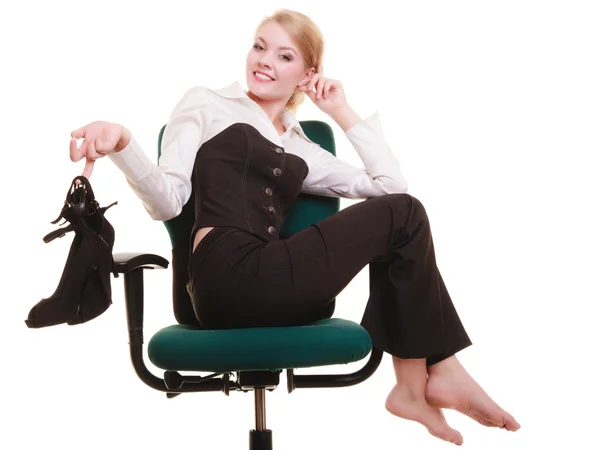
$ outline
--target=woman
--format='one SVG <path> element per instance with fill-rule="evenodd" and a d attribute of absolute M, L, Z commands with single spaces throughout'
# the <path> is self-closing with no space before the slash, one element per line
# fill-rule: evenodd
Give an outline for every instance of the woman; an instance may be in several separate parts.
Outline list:
<path fill-rule="evenodd" d="M 361 324 L 371 333 L 374 346 L 391 354 L 397 382 L 386 399 L 385 406 L 394 415 L 422 423 L 433 435 L 461 446 L 462 436 L 448 425 L 440 408 L 453 408 L 485 425 L 515 431 L 521 426 L 483 391 L 457 360 L 455 353 L 471 344 L 458 317 L 437 268 L 429 224 L 422 203 L 406 193 L 407 188 L 397 160 L 388 147 L 377 114 L 363 120 L 348 106 L 341 83 L 322 76 L 323 39 L 316 25 L 306 15 L 283 9 L 259 23 L 246 63 L 247 92 L 237 83 L 217 90 L 200 87 L 191 88 L 176 106 L 164 132 L 161 157 L 158 167 L 145 155 L 128 129 L 116 123 L 94 122 L 73 132 L 70 147 L 71 161 L 87 158 L 83 175 L 89 178 L 95 160 L 107 154 L 122 171 L 153 219 L 164 221 L 178 216 L 194 189 L 196 219 L 190 239 L 189 290 L 197 320 L 209 328 L 284 326 L 306 323 L 333 315 L 333 298 L 369 263 L 371 294 Z M 366 166 L 360 169 L 341 161 L 308 139 L 292 113 L 306 95 L 341 127 Z M 285 239 L 279 239 L 279 230 L 288 208 L 300 193 L 365 199 Z M 79 149 L 75 139 L 85 138 Z"/>

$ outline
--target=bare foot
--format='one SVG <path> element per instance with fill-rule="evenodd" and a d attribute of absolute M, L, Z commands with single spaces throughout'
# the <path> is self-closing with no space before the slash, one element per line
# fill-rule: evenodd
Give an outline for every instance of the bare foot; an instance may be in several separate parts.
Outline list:
<path fill-rule="evenodd" d="M 463 439 L 460 433 L 450 427 L 446 421 L 442 411 L 438 408 L 434 407 L 427 403 L 424 393 L 417 393 L 407 388 L 396 384 L 389 394 L 384 405 L 388 411 L 396 416 L 406 419 L 415 421 L 420 423 L 426 427 L 430 434 L 441 439 L 454 443 L 457 445 L 462 445 Z"/>
<path fill-rule="evenodd" d="M 512 416 L 497 405 L 463 367 L 455 356 L 453 356 L 429 367 L 429 377 L 426 387 L 425 397 L 432 406 L 457 410 L 486 426 L 493 426 L 512 431 L 518 430 L 521 426 Z"/>

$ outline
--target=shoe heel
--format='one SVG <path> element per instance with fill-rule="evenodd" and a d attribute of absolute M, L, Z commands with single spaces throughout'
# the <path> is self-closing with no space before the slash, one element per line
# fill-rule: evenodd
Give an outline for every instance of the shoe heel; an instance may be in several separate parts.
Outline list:
<path fill-rule="evenodd" d="M 95 249 L 96 261 L 87 276 L 83 287 L 80 306 L 77 317 L 66 323 L 69 325 L 78 325 L 89 321 L 97 317 L 106 311 L 112 303 L 112 292 L 110 280 L 111 271 L 116 279 L 118 276 L 115 267 L 112 253 L 115 237 L 114 229 L 110 223 L 102 214 L 110 207 L 118 203 L 115 202 L 107 207 L 99 208 L 98 216 L 101 220 L 102 224 L 100 231 L 97 235 L 95 231 L 88 227 L 90 239 L 93 243 Z"/>
<path fill-rule="evenodd" d="M 78 325 L 89 321 L 99 316 L 107 310 L 112 303 L 110 293 L 106 294 L 97 265 L 93 265 L 85 281 L 81 295 L 81 303 L 79 309 L 75 318 L 67 322 L 68 325 Z"/>

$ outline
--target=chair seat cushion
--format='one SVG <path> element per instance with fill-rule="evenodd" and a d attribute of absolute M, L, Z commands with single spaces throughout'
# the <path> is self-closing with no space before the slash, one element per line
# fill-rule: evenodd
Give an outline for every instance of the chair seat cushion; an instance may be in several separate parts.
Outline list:
<path fill-rule="evenodd" d="M 304 326 L 235 329 L 219 330 L 203 330 L 187 325 L 171 325 L 160 330 L 152 337 L 148 345 L 148 355 L 151 362 L 156 366 L 165 370 L 224 372 L 259 370 L 274 370 L 293 368 L 300 368 L 349 363 L 361 360 L 371 352 L 372 342 L 367 331 L 357 323 L 339 318 L 331 318 L 314 322 Z"/>

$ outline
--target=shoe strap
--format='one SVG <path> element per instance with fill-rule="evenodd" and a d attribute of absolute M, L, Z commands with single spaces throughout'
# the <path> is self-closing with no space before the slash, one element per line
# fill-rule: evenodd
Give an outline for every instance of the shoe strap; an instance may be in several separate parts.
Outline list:
<path fill-rule="evenodd" d="M 48 243 L 52 241 L 57 238 L 63 237 L 65 234 L 69 232 L 78 230 L 81 226 L 78 224 L 70 224 L 70 225 L 55 230 L 49 233 L 45 236 L 43 238 L 44 243 Z"/>

